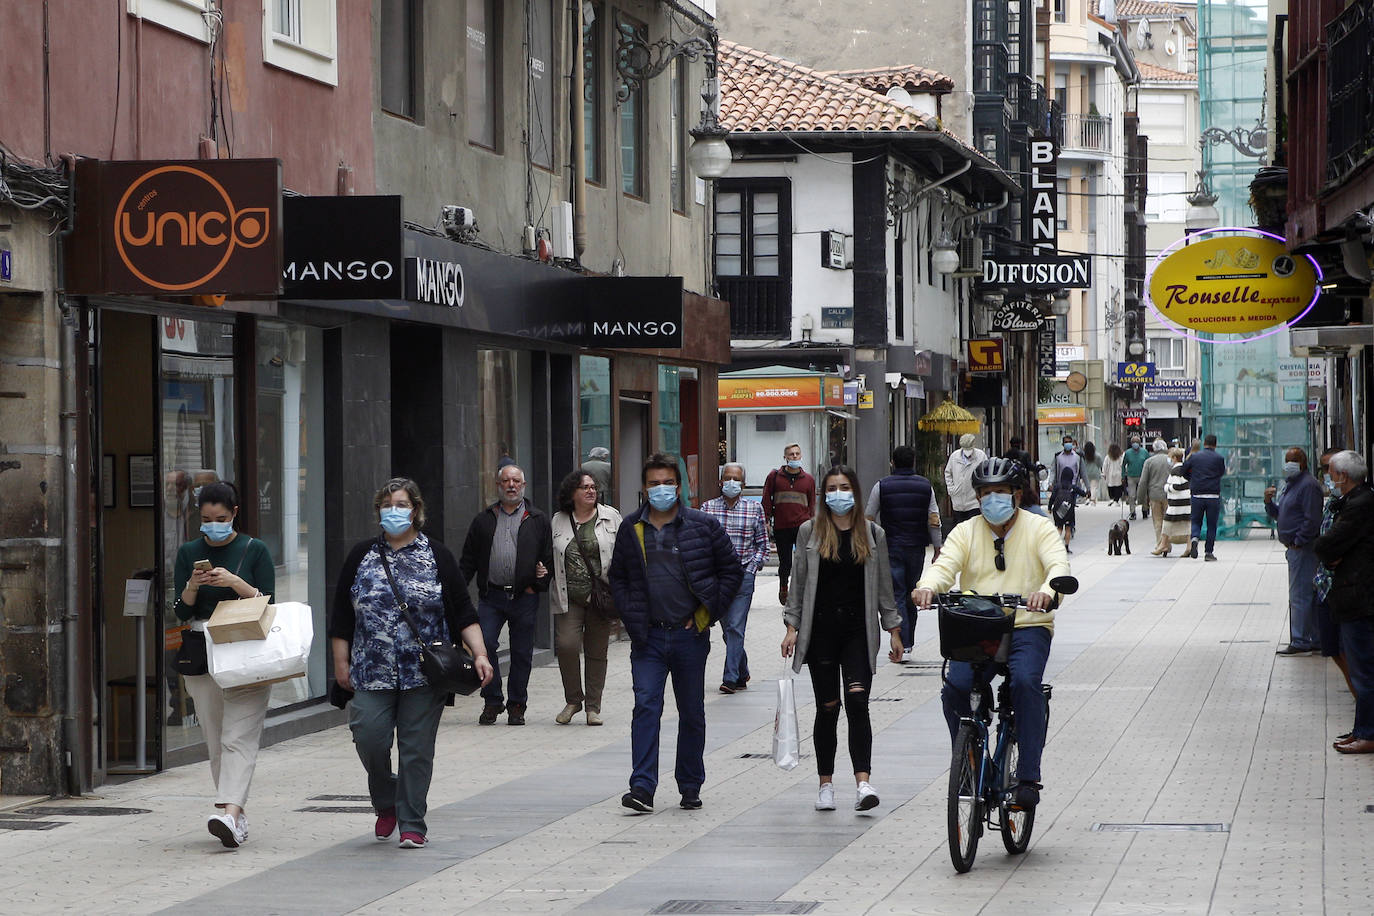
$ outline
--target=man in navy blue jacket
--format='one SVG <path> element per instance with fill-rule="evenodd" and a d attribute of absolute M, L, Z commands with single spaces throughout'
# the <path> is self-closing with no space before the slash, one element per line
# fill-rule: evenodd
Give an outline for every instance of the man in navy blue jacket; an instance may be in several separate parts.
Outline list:
<path fill-rule="evenodd" d="M 1220 517 L 1221 478 L 1226 474 L 1225 461 L 1215 450 L 1217 441 L 1215 435 L 1207 435 L 1204 440 L 1204 448 L 1187 459 L 1182 465 L 1181 476 L 1190 481 L 1191 505 L 1191 535 L 1189 547 L 1189 556 L 1195 559 L 1204 519 L 1208 527 L 1206 538 L 1205 557 L 1207 561 L 1215 561 L 1214 548 Z"/>
<path fill-rule="evenodd" d="M 615 603 L 631 642 L 631 669 L 635 701 L 631 726 L 633 770 L 622 805 L 640 813 L 651 813 L 658 779 L 660 728 L 666 681 L 671 675 L 679 719 L 675 774 L 683 809 L 701 808 L 700 790 L 704 780 L 705 710 L 705 667 L 710 648 L 709 627 L 724 615 L 742 584 L 743 571 L 733 546 L 722 526 L 707 514 L 680 505 L 678 494 L 680 480 L 677 462 L 670 456 L 655 453 L 645 462 L 641 478 L 649 503 L 625 518 L 618 531 L 608 577 Z"/>
<path fill-rule="evenodd" d="M 1308 463 L 1305 451 L 1295 447 L 1285 451 L 1283 470 L 1285 482 L 1280 491 L 1271 487 L 1265 490 L 1265 508 L 1268 515 L 1277 521 L 1277 537 L 1286 549 L 1289 578 L 1290 643 L 1275 654 L 1286 657 L 1311 654 L 1320 648 L 1320 639 L 1314 608 L 1314 578 L 1317 564 L 1314 543 L 1319 535 L 1322 515 L 1322 489 L 1315 477 L 1308 472 Z"/>
<path fill-rule="evenodd" d="M 903 444 L 894 449 L 891 456 L 892 474 L 879 480 L 874 486 L 865 505 L 867 516 L 882 525 L 887 538 L 889 560 L 895 595 L 899 596 L 902 617 L 903 663 L 911 661 L 917 612 L 910 600 L 910 593 L 923 572 L 926 547 L 933 545 L 937 558 L 941 542 L 941 527 L 939 510 L 930 481 L 914 471 L 915 449 Z"/>

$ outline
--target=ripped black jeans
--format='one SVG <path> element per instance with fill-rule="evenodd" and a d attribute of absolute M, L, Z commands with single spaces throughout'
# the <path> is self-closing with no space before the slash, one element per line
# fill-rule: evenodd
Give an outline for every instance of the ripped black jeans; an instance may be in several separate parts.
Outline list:
<path fill-rule="evenodd" d="M 842 699 L 848 722 L 848 747 L 854 773 L 871 772 L 872 731 L 869 713 L 869 701 L 873 672 L 862 608 L 842 608 L 826 611 L 818 608 L 812 635 L 807 651 L 806 662 L 812 682 L 816 708 L 813 739 L 815 746 L 818 776 L 833 775 L 838 742 L 838 721 Z"/>

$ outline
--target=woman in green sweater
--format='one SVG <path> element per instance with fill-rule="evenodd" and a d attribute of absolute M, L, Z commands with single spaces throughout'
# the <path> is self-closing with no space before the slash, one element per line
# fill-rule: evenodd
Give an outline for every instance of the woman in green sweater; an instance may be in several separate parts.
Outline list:
<path fill-rule="evenodd" d="M 173 576 L 178 599 L 173 610 L 178 618 L 189 623 L 191 631 L 201 631 L 220 601 L 274 594 L 276 568 L 265 543 L 233 529 L 240 502 L 236 488 L 226 481 L 204 485 L 198 497 L 202 536 L 179 547 Z M 247 827 L 244 811 L 272 685 L 268 684 L 221 689 L 208 673 L 183 676 L 207 745 L 212 777 L 216 786 L 215 807 L 222 810 L 208 817 L 207 828 L 225 847 L 234 848 L 246 841 Z"/>

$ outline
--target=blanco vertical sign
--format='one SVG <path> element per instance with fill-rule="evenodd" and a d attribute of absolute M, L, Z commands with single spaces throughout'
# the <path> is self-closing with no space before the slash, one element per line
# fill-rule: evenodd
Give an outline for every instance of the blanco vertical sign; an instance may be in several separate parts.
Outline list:
<path fill-rule="evenodd" d="M 1028 151 L 1030 166 L 1030 197 L 1025 224 L 1025 233 L 1037 255 L 1053 255 L 1057 253 L 1057 164 L 1058 150 L 1051 139 L 1040 135 L 1028 139 Z"/>

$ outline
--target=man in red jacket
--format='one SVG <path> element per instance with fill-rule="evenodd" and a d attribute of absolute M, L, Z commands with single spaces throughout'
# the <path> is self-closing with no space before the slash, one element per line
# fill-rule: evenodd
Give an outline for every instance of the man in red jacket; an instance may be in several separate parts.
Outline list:
<path fill-rule="evenodd" d="M 784 465 L 769 472 L 764 485 L 762 503 L 766 522 L 772 531 L 777 548 L 779 565 L 779 602 L 786 606 L 793 554 L 799 527 L 814 515 L 816 486 L 814 478 L 802 468 L 802 452 L 800 444 L 792 443 L 783 448 Z"/>

